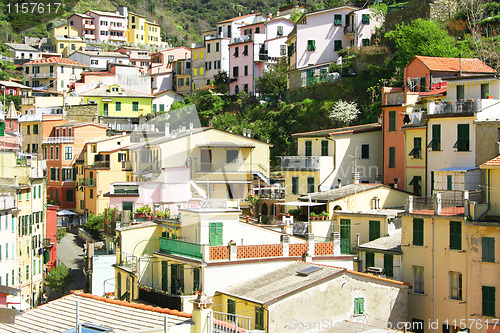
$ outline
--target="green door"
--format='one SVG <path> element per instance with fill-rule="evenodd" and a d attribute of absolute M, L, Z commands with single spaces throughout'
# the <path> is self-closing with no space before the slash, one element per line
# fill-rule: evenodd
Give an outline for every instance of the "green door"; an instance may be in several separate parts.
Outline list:
<path fill-rule="evenodd" d="M 162 276 L 161 285 L 162 291 L 167 292 L 168 292 L 168 262 L 166 261 L 162 261 Z"/>
<path fill-rule="evenodd" d="M 340 222 L 340 227 L 341 249 L 341 253 L 344 254 L 350 254 L 351 250 L 351 221 L 348 219 L 341 219 Z"/>
<path fill-rule="evenodd" d="M 108 103 L 104 103 L 103 106 L 103 110 L 104 116 L 107 116 L 108 114 Z"/>
<path fill-rule="evenodd" d="M 223 223 L 219 222 L 213 222 L 215 223 L 210 223 L 209 228 L 209 240 L 210 246 L 221 246 L 223 242 Z"/>
<path fill-rule="evenodd" d="M 380 238 L 380 221 L 369 221 L 369 241 L 371 241 Z"/>
<path fill-rule="evenodd" d="M 133 210 L 133 202 L 128 202 L 124 201 L 123 203 L 122 201 L 122 211 L 128 210 L 128 211 L 132 212 Z"/>
<path fill-rule="evenodd" d="M 178 295 L 183 292 L 184 292 L 184 278 L 183 265 L 176 264 L 172 264 L 171 267 L 171 294 Z"/>

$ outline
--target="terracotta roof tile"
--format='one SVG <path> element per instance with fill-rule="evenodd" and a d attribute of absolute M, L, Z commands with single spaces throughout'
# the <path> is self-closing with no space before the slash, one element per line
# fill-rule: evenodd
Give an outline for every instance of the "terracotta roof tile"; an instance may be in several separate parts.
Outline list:
<path fill-rule="evenodd" d="M 57 57 L 50 57 L 48 58 L 40 59 L 32 61 L 25 63 L 25 65 L 40 64 L 63 64 L 79 66 L 84 67 L 88 67 L 88 65 L 69 59 L 65 58 Z"/>
<path fill-rule="evenodd" d="M 226 23 L 234 21 L 238 19 L 240 19 L 248 17 L 255 15 L 256 16 L 260 15 L 260 13 L 251 13 L 253 14 L 249 14 L 240 16 L 225 20 L 218 22 L 217 22 L 218 24 L 222 23 Z"/>
<path fill-rule="evenodd" d="M 467 73 L 496 73 L 496 71 L 492 68 L 480 60 L 476 58 L 462 58 L 460 67 L 460 58 L 433 57 L 423 56 L 415 56 L 416 59 L 418 59 L 427 66 L 430 70 L 434 71 L 457 72 L 461 71 Z"/>
<path fill-rule="evenodd" d="M 500 166 L 500 155 L 488 161 L 481 165 L 486 166 Z"/>

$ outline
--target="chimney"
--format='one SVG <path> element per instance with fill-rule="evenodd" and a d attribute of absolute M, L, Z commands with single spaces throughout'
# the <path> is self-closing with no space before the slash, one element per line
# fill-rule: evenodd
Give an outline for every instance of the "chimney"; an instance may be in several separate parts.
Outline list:
<path fill-rule="evenodd" d="M 247 129 L 247 137 L 250 138 L 251 138 L 251 129 Z"/>
<path fill-rule="evenodd" d="M 394 178 L 394 188 L 397 189 L 399 179 L 398 178 Z"/>
<path fill-rule="evenodd" d="M 122 132 L 122 135 L 126 135 L 126 131 L 124 129 Z"/>
<path fill-rule="evenodd" d="M 341 188 L 342 186 L 342 179 L 340 178 L 337 179 L 338 184 L 338 188 Z"/>
<path fill-rule="evenodd" d="M 211 305 L 212 307 L 212 303 L 203 292 L 198 295 L 196 299 L 192 301 L 193 304 L 192 319 L 194 323 L 194 328 L 193 333 L 199 333 L 212 332 L 211 324 L 212 312 Z"/>
<path fill-rule="evenodd" d="M 334 251 L 334 255 L 337 256 L 341 255 L 341 245 L 340 247 L 341 241 L 340 236 L 340 232 L 333 232 L 332 235 Z"/>
<path fill-rule="evenodd" d="M 243 128 L 243 136 L 246 137 L 247 135 L 247 129 L 245 128 Z"/>
<path fill-rule="evenodd" d="M 435 215 L 439 215 L 441 214 L 442 202 L 441 193 L 436 193 L 435 196 L 433 204 L 434 212 Z"/>
<path fill-rule="evenodd" d="M 168 137 L 170 134 L 170 125 L 167 121 L 165 124 L 165 137 Z"/>
<path fill-rule="evenodd" d="M 192 132 L 194 128 L 194 124 L 193 123 L 189 123 L 189 128 Z"/>

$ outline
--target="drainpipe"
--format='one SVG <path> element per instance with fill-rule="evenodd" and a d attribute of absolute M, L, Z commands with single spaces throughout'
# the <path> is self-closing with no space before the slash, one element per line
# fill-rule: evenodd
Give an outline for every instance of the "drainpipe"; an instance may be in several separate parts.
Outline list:
<path fill-rule="evenodd" d="M 487 169 L 487 206 L 487 210 L 474 220 L 478 221 L 487 214 L 490 209 L 491 196 L 490 191 L 490 183 L 491 185 L 490 178 L 490 169 Z"/>
<path fill-rule="evenodd" d="M 431 220 L 431 272 L 431 322 L 434 323 L 434 216 Z M 434 328 L 432 328 L 432 332 L 434 332 Z"/>

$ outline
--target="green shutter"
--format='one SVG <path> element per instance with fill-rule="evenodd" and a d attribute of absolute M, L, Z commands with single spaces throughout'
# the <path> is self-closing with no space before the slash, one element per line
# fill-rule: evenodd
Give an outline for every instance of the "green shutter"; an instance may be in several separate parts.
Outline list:
<path fill-rule="evenodd" d="M 221 246 L 223 242 L 223 223 L 219 222 L 214 222 L 209 224 L 209 240 L 210 246 Z"/>
<path fill-rule="evenodd" d="M 436 125 L 432 125 L 432 136 L 431 147 L 433 151 L 437 151 L 441 150 L 440 141 L 441 143 L 441 125 L 439 124 L 434 124 Z"/>
<path fill-rule="evenodd" d="M 305 156 L 312 156 L 312 141 L 306 141 L 305 144 Z"/>
<path fill-rule="evenodd" d="M 482 261 L 485 262 L 495 262 L 495 238 L 493 237 L 482 237 Z"/>
<path fill-rule="evenodd" d="M 487 286 L 482 286 L 482 313 L 484 316 L 488 316 L 495 317 L 495 312 L 496 314 L 495 307 L 495 287 Z"/>
<path fill-rule="evenodd" d="M 369 221 L 369 241 L 371 241 L 380 238 L 380 221 Z"/>
<path fill-rule="evenodd" d="M 396 111 L 389 111 L 389 131 L 395 131 L 396 129 Z"/>
<path fill-rule="evenodd" d="M 456 250 L 460 250 L 462 249 L 461 244 L 461 235 L 462 237 L 461 227 L 462 225 L 460 221 L 450 221 L 450 249 Z"/>
<path fill-rule="evenodd" d="M 292 177 L 292 194 L 296 194 L 295 195 L 299 193 L 299 178 L 297 177 Z"/>
<path fill-rule="evenodd" d="M 364 298 L 355 298 L 354 303 L 354 313 L 355 315 L 364 314 Z"/>
<path fill-rule="evenodd" d="M 198 268 L 194 268 L 193 273 L 193 287 L 194 291 L 199 291 L 201 290 L 200 285 L 200 269 Z"/>
<path fill-rule="evenodd" d="M 166 261 L 162 261 L 161 264 L 161 272 L 162 276 L 161 285 L 162 291 L 167 292 L 168 292 L 168 262 Z"/>
<path fill-rule="evenodd" d="M 322 140 L 321 145 L 321 155 L 324 156 L 328 156 L 328 141 L 326 140 Z"/>
<path fill-rule="evenodd" d="M 385 275 L 388 277 L 393 277 L 393 255 L 389 254 L 384 254 L 384 267 Z"/>
<path fill-rule="evenodd" d="M 367 144 L 363 144 L 361 147 L 361 158 L 364 159 L 369 159 L 369 145 Z"/>
<path fill-rule="evenodd" d="M 6 136 L 5 135 L 5 124 L 4 122 L 0 122 L 0 137 Z"/>
<path fill-rule="evenodd" d="M 236 314 L 236 301 L 231 299 L 228 299 L 227 304 L 227 313 L 230 314 Z M 237 317 L 228 315 L 228 320 L 231 321 L 235 321 L 236 318 Z"/>
<path fill-rule="evenodd" d="M 447 190 L 450 191 L 453 189 L 453 179 L 452 175 L 447 175 Z"/>
<path fill-rule="evenodd" d="M 469 151 L 469 124 L 458 124 L 457 129 L 457 140 L 454 146 L 453 147 L 458 149 L 456 150 L 461 151 Z"/>
<path fill-rule="evenodd" d="M 312 193 L 316 191 L 315 190 L 314 177 L 308 177 L 307 180 L 307 191 L 308 193 Z"/>
<path fill-rule="evenodd" d="M 365 255 L 365 269 L 369 267 L 374 267 L 375 263 L 374 256 L 375 254 L 372 252 L 366 252 Z"/>
<path fill-rule="evenodd" d="M 350 254 L 351 252 L 351 223 L 350 219 L 340 219 L 340 227 L 341 249 L 341 254 Z"/>
<path fill-rule="evenodd" d="M 423 246 L 424 242 L 424 220 L 420 218 L 414 218 L 413 221 L 413 245 Z"/>
<path fill-rule="evenodd" d="M 342 24 L 342 15 L 336 15 L 338 14 L 334 15 L 334 25 L 337 26 L 341 26 Z"/>
<path fill-rule="evenodd" d="M 255 329 L 258 330 L 264 330 L 264 309 L 259 307 L 256 307 L 255 310 Z"/>
<path fill-rule="evenodd" d="M 395 168 L 396 164 L 395 147 L 389 147 L 389 168 Z"/>

